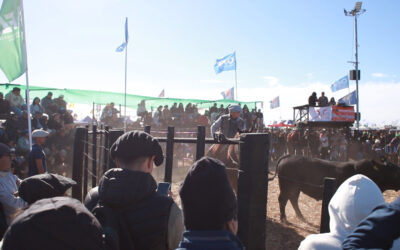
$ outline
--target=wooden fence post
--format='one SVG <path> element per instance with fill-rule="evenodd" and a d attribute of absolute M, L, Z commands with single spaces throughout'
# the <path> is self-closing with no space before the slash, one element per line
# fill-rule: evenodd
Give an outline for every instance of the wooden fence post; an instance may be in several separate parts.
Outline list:
<path fill-rule="evenodd" d="M 109 126 L 105 126 L 104 133 L 103 156 L 104 154 L 103 163 L 103 174 L 108 170 L 109 154 L 109 147 L 110 149 L 109 140 Z"/>
<path fill-rule="evenodd" d="M 240 138 L 240 161 L 238 185 L 238 221 L 239 225 L 238 232 L 238 236 L 244 244 L 247 250 L 260 249 L 265 249 L 266 231 L 266 213 L 268 186 L 268 172 L 269 146 L 270 134 L 242 134 Z"/>
<path fill-rule="evenodd" d="M 164 181 L 167 182 L 171 183 L 172 181 L 172 174 L 173 162 L 173 158 L 174 138 L 174 127 L 170 127 L 169 125 L 168 129 L 166 147 L 166 155 L 165 170 Z"/>
<path fill-rule="evenodd" d="M 92 167 L 92 182 L 91 184 L 92 188 L 96 187 L 97 183 L 97 125 L 93 125 L 92 128 Z"/>
<path fill-rule="evenodd" d="M 81 201 L 82 201 L 82 177 L 83 165 L 84 147 L 85 133 L 87 133 L 86 129 L 84 128 L 77 128 L 75 134 L 73 153 L 73 169 L 72 178 L 77 184 L 73 186 L 72 187 L 72 197 Z"/>
<path fill-rule="evenodd" d="M 89 125 L 87 125 L 85 126 L 84 149 L 84 167 L 83 172 L 84 170 L 83 185 L 83 197 L 85 197 L 87 193 L 88 185 L 88 164 L 89 160 L 88 156 L 89 152 L 88 135 Z"/>
<path fill-rule="evenodd" d="M 320 233 L 326 233 L 330 232 L 329 225 L 329 221 L 330 219 L 328 209 L 329 203 L 331 199 L 336 191 L 336 179 L 327 177 L 324 180 L 323 198 L 322 203 L 321 220 L 320 229 Z"/>
<path fill-rule="evenodd" d="M 196 161 L 198 160 L 205 155 L 205 138 L 206 136 L 205 131 L 205 127 L 203 126 L 198 126 L 197 138 L 196 149 Z"/>

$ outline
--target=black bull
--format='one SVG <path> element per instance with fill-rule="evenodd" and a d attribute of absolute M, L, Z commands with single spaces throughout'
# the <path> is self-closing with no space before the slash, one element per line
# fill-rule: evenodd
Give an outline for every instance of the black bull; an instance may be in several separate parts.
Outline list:
<path fill-rule="evenodd" d="M 289 199 L 298 217 L 304 219 L 298 205 L 298 199 L 300 192 L 302 192 L 313 198 L 318 200 L 322 199 L 323 189 L 323 182 L 325 177 L 331 177 L 336 179 L 337 187 L 341 184 L 348 178 L 356 174 L 362 174 L 368 177 L 378 185 L 382 192 L 389 189 L 400 190 L 400 167 L 389 163 L 385 164 L 379 163 L 373 160 L 363 160 L 351 162 L 336 162 L 317 159 L 308 159 L 302 156 L 285 156 L 278 160 L 276 171 L 279 178 L 280 196 L 279 194 L 280 217 L 282 221 L 286 221 L 285 208 Z"/>

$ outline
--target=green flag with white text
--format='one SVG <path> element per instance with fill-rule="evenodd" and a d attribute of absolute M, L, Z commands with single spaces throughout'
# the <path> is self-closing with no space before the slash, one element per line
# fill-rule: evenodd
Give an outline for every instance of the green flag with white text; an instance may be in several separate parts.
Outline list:
<path fill-rule="evenodd" d="M 21 1 L 19 0 L 3 0 L 3 2 L 0 11 L 0 68 L 4 73 L 10 82 L 16 79 L 23 74 L 26 70 L 26 65 L 23 48 L 24 44 L 23 37 L 23 29 Z"/>

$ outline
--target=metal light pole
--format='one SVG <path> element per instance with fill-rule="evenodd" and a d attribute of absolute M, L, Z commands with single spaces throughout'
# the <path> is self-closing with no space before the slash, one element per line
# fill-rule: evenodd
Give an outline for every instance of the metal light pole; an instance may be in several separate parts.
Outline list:
<path fill-rule="evenodd" d="M 356 2 L 354 9 L 350 11 L 344 10 L 345 15 L 348 16 L 353 16 L 354 18 L 354 22 L 355 42 L 355 62 L 350 62 L 354 64 L 355 68 L 356 91 L 356 97 L 357 101 L 356 106 L 357 117 L 356 122 L 356 128 L 359 129 L 359 122 L 360 118 L 359 111 L 359 88 L 358 84 L 360 76 L 358 69 L 358 63 L 359 65 L 358 58 L 358 39 L 357 34 L 358 36 L 357 27 L 357 17 L 362 14 L 366 11 L 365 9 L 361 9 L 362 3 L 363 2 Z"/>

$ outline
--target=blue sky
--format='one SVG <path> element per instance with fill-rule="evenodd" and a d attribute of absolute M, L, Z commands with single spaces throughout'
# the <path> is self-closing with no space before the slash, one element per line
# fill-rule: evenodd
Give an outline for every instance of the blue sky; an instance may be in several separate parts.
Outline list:
<path fill-rule="evenodd" d="M 220 92 L 234 86 L 234 72 L 226 72 L 216 75 L 213 69 L 215 59 L 236 51 L 238 68 L 239 99 L 269 101 L 275 96 L 280 96 L 282 106 L 279 110 L 265 111 L 271 118 L 290 118 L 292 112 L 291 107 L 305 103 L 310 91 L 325 92 L 330 96 L 329 85 L 346 74 L 353 66 L 346 62 L 354 59 L 353 19 L 343 15 L 343 8 L 352 9 L 355 1 L 342 0 L 332 1 L 311 0 L 305 1 L 290 1 L 180 0 L 137 1 L 129 0 L 77 0 L 63 1 L 37 0 L 24 2 L 30 79 L 32 85 L 122 92 L 124 88 L 124 53 L 116 53 L 115 48 L 122 43 L 124 34 L 123 25 L 126 16 L 129 20 L 128 93 L 156 96 L 164 89 L 167 97 L 177 97 L 215 99 L 221 98 Z M 360 85 L 360 106 L 364 119 L 371 122 L 400 120 L 400 112 L 393 110 L 384 114 L 372 108 L 383 104 L 386 111 L 400 105 L 399 98 L 383 95 L 375 96 L 377 89 L 392 93 L 400 89 L 400 68 L 398 63 L 400 56 L 400 18 L 398 14 L 400 2 L 395 0 L 376 1 L 368 0 L 362 3 L 367 12 L 359 18 L 359 55 L 362 78 Z M 345 90 L 334 95 L 337 99 L 349 92 Z M 6 82 L 4 75 L 0 72 L 0 82 Z M 16 83 L 25 83 L 22 76 Z M 352 81 L 350 90 L 355 88 Z"/>

